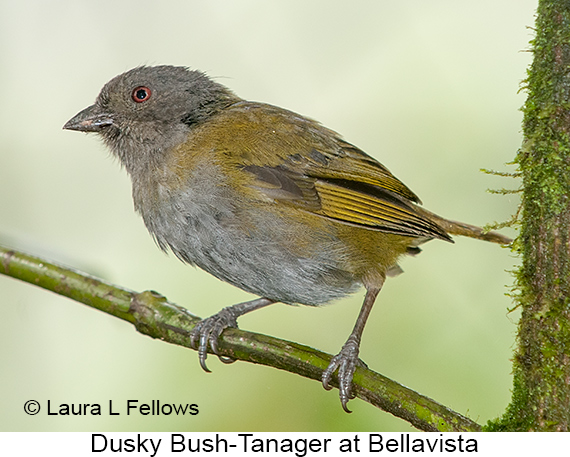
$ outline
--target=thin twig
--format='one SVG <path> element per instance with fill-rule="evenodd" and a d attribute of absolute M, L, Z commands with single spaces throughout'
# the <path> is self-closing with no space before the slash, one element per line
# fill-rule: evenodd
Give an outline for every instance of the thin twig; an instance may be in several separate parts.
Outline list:
<path fill-rule="evenodd" d="M 184 308 L 168 302 L 165 297 L 153 291 L 138 293 L 112 285 L 89 275 L 39 258 L 0 246 L 0 273 L 19 279 L 70 298 L 129 322 L 141 333 L 174 344 L 190 348 L 189 333 L 200 319 Z M 482 427 L 470 419 L 422 395 L 364 367 L 358 367 L 354 377 L 354 385 L 357 396 L 373 405 L 407 421 L 418 429 L 429 431 L 479 431 Z M 237 329 L 226 329 L 222 335 L 219 347 L 222 354 L 236 359 L 270 366 L 320 381 L 323 370 L 328 366 L 332 355 L 296 343 Z M 331 384 L 336 387 L 335 380 Z"/>

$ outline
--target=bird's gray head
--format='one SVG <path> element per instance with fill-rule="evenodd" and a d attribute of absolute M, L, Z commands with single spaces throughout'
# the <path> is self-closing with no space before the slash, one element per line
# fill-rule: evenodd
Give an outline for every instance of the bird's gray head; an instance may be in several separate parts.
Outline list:
<path fill-rule="evenodd" d="M 110 148 L 120 159 L 129 171 L 141 161 L 182 142 L 192 127 L 200 123 L 227 106 L 239 100 L 229 89 L 207 77 L 204 73 L 190 70 L 184 67 L 166 66 L 141 66 L 124 73 L 112 79 L 103 87 L 94 104 L 80 112 L 64 125 L 65 129 L 99 133 Z"/>

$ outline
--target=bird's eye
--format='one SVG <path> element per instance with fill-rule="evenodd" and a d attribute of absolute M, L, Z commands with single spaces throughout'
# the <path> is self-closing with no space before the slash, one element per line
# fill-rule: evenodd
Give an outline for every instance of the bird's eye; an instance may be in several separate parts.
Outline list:
<path fill-rule="evenodd" d="M 151 96 L 151 90 L 147 87 L 143 86 L 139 86 L 134 89 L 131 96 L 134 102 L 141 103 L 147 101 Z"/>

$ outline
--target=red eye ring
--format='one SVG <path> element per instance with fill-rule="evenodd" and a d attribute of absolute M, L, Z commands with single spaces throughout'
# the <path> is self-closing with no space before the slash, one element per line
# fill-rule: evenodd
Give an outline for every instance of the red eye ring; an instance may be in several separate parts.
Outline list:
<path fill-rule="evenodd" d="M 146 101 L 150 98 L 152 93 L 150 89 L 148 87 L 144 86 L 137 86 L 132 92 L 131 98 L 137 103 L 141 103 Z"/>

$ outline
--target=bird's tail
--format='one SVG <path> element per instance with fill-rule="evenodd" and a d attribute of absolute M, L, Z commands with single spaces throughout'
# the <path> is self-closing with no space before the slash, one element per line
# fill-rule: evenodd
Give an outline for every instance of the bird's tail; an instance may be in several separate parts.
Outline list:
<path fill-rule="evenodd" d="M 458 235 L 478 239 L 503 245 L 508 245 L 514 240 L 495 231 L 487 231 L 482 228 L 472 225 L 460 222 L 445 219 L 421 207 L 417 207 L 418 211 L 437 224 L 450 235 Z"/>

